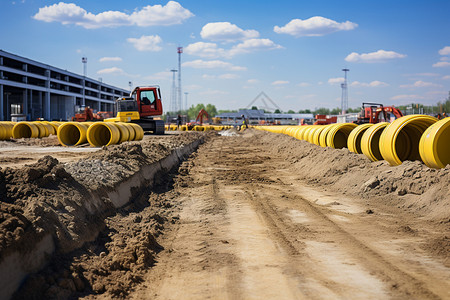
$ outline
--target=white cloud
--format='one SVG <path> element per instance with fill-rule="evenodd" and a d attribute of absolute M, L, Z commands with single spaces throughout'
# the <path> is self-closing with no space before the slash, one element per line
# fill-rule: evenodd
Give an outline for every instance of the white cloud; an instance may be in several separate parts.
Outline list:
<path fill-rule="evenodd" d="M 439 50 L 439 54 L 442 55 L 450 55 L 450 46 L 447 46 Z"/>
<path fill-rule="evenodd" d="M 279 80 L 272 82 L 271 85 L 278 86 L 289 84 L 289 81 Z"/>
<path fill-rule="evenodd" d="M 297 19 L 292 20 L 283 27 L 275 26 L 273 31 L 280 34 L 282 33 L 291 35 L 296 37 L 307 36 L 321 36 L 335 32 L 345 30 L 350 30 L 355 29 L 358 25 L 349 21 L 344 22 L 340 23 L 330 19 L 319 16 L 315 16 L 305 20 Z"/>
<path fill-rule="evenodd" d="M 251 79 L 247 80 L 247 83 L 252 84 L 260 83 L 259 82 L 259 80 L 255 79 Z"/>
<path fill-rule="evenodd" d="M 269 39 L 250 39 L 234 46 L 230 50 L 226 50 L 218 47 L 219 46 L 215 43 L 198 42 L 188 45 L 185 49 L 185 53 L 205 58 L 218 58 L 222 57 L 226 58 L 230 58 L 237 54 L 250 53 L 257 51 L 264 50 L 271 50 L 284 48 L 281 46 L 276 44 Z"/>
<path fill-rule="evenodd" d="M 419 99 L 424 99 L 424 97 L 419 95 L 410 95 L 402 94 L 400 95 L 399 95 L 391 97 L 391 100 L 406 100 L 413 101 Z"/>
<path fill-rule="evenodd" d="M 434 67 L 450 67 L 450 62 L 445 61 L 441 61 L 439 62 L 438 62 L 432 65 Z"/>
<path fill-rule="evenodd" d="M 236 79 L 240 78 L 240 76 L 236 74 L 223 74 L 218 77 L 221 79 Z"/>
<path fill-rule="evenodd" d="M 204 74 L 203 76 L 202 74 L 202 78 L 208 80 L 212 79 L 216 79 L 218 77 L 215 75 Z"/>
<path fill-rule="evenodd" d="M 108 27 L 129 26 L 134 25 L 142 27 L 153 26 L 165 26 L 179 24 L 190 17 L 195 16 L 190 11 L 184 8 L 177 2 L 173 1 L 169 1 L 165 6 L 159 5 L 149 5 L 144 7 L 140 10 L 136 10 L 132 14 L 128 14 L 117 11 L 107 11 L 96 14 L 89 12 L 73 3 L 67 3 L 61 2 L 52 5 L 39 8 L 38 13 L 33 16 L 34 19 L 46 22 L 59 22 L 65 25 L 73 24 L 79 26 L 89 29 L 94 29 L 104 27 Z"/>
<path fill-rule="evenodd" d="M 303 87 L 307 87 L 311 86 L 311 84 L 306 82 L 303 82 L 299 83 L 295 86 Z"/>
<path fill-rule="evenodd" d="M 267 50 L 282 49 L 283 47 L 274 43 L 274 42 L 269 39 L 249 39 L 237 45 L 233 46 L 233 47 L 230 51 L 230 55 L 232 56 L 236 54 L 246 53 L 250 53 L 256 51 L 263 50 Z"/>
<path fill-rule="evenodd" d="M 223 49 L 218 47 L 215 43 L 198 42 L 189 45 L 185 47 L 184 51 L 186 54 L 193 55 L 205 58 L 212 58 L 227 57 L 228 53 Z"/>
<path fill-rule="evenodd" d="M 349 62 L 362 62 L 366 63 L 385 62 L 388 60 L 399 58 L 403 58 L 407 56 L 393 51 L 378 50 L 378 51 L 370 53 L 365 53 L 359 54 L 355 52 L 353 52 L 346 57 L 345 60 Z"/>
<path fill-rule="evenodd" d="M 198 94 L 203 95 L 211 96 L 218 95 L 225 95 L 229 94 L 229 92 L 218 90 L 208 90 L 201 92 Z"/>
<path fill-rule="evenodd" d="M 366 83 L 357 81 L 353 81 L 350 85 L 353 87 L 381 87 L 390 86 L 387 83 L 376 80 L 369 83 Z"/>
<path fill-rule="evenodd" d="M 163 48 L 158 45 L 162 42 L 162 40 L 158 35 L 144 36 L 144 35 L 139 38 L 128 38 L 127 41 L 132 44 L 139 51 L 147 51 L 156 52 L 162 50 L 162 49 Z"/>
<path fill-rule="evenodd" d="M 339 78 L 330 78 L 328 81 L 328 83 L 331 85 L 344 83 L 343 82 L 346 80 L 342 77 L 337 77 Z"/>
<path fill-rule="evenodd" d="M 161 71 L 163 72 L 158 72 L 156 73 L 145 77 L 144 79 L 151 80 L 167 80 L 171 79 L 173 75 L 171 71 Z"/>
<path fill-rule="evenodd" d="M 440 61 L 450 61 L 450 57 L 444 57 L 446 56 L 442 57 L 441 56 Z"/>
<path fill-rule="evenodd" d="M 118 62 L 122 61 L 122 58 L 118 57 L 103 57 L 99 59 L 99 62 Z"/>
<path fill-rule="evenodd" d="M 212 22 L 214 23 L 209 23 L 204 26 L 203 27 L 200 34 L 202 38 L 215 41 L 231 41 L 242 40 L 259 37 L 259 32 L 255 30 L 244 30 L 235 25 L 228 22 Z"/>
<path fill-rule="evenodd" d="M 446 75 L 441 78 L 444 80 L 450 80 L 450 75 Z"/>
<path fill-rule="evenodd" d="M 436 84 L 429 82 L 425 82 L 420 80 L 413 83 L 414 84 L 400 85 L 401 88 L 406 88 L 429 87 L 441 87 L 441 85 Z"/>
<path fill-rule="evenodd" d="M 226 69 L 236 71 L 241 71 L 246 70 L 246 67 L 236 66 L 228 62 L 226 62 L 218 60 L 207 61 L 201 60 L 193 60 L 195 61 L 191 61 L 183 63 L 182 66 L 186 67 L 190 67 L 200 69 Z"/>
<path fill-rule="evenodd" d="M 110 67 L 112 68 L 107 68 L 97 71 L 97 74 L 111 74 L 118 75 L 125 74 L 125 73 L 121 68 L 115 67 Z"/>

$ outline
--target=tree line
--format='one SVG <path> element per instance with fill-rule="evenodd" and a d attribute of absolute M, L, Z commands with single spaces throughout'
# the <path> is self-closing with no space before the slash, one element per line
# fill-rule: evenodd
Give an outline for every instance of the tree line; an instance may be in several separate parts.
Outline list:
<path fill-rule="evenodd" d="M 407 105 L 395 106 L 404 113 L 412 114 L 410 113 L 417 113 L 434 115 L 445 112 L 450 114 L 450 91 L 449 95 L 445 101 L 439 102 L 435 105 L 431 105 L 429 106 L 417 103 L 413 103 Z M 203 109 L 208 113 L 211 118 L 221 113 L 238 112 L 238 110 L 217 110 L 216 106 L 212 104 L 201 104 L 192 105 L 187 111 L 185 110 L 181 111 L 180 114 L 188 116 L 188 120 L 195 120 L 200 110 Z M 291 114 L 300 113 L 318 115 L 316 114 L 329 115 L 339 115 L 341 112 L 341 108 L 337 107 L 333 109 L 322 107 L 313 110 L 307 109 L 297 111 L 297 112 L 291 109 L 286 112 L 277 109 L 272 113 L 286 113 Z M 346 113 L 357 113 L 361 111 L 361 107 L 354 108 L 349 108 Z M 258 106 L 252 106 L 252 110 L 258 110 Z M 267 114 L 272 112 L 264 110 Z"/>

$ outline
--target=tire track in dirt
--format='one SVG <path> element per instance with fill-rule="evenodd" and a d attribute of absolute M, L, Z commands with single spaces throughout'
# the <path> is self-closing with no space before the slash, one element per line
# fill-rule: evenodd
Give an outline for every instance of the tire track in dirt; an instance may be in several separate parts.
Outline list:
<path fill-rule="evenodd" d="M 146 278 L 146 284 L 131 298 L 142 299 L 149 295 L 156 299 L 194 299 L 203 298 L 240 299 L 320 299 L 324 298 L 419 299 L 436 299 L 449 297 L 445 278 L 450 274 L 445 267 L 434 275 L 424 266 L 417 268 L 421 274 L 407 270 L 406 258 L 399 258 L 392 254 L 395 247 L 387 242 L 392 238 L 408 240 L 411 236 L 401 232 L 396 235 L 386 232 L 379 222 L 370 223 L 361 207 L 356 208 L 361 202 L 351 203 L 349 207 L 340 204 L 345 196 L 336 193 L 316 191 L 314 195 L 329 202 L 314 202 L 307 193 L 314 190 L 295 179 L 295 169 L 282 157 L 271 156 L 263 144 L 250 144 L 242 137 L 219 137 L 200 147 L 199 151 L 189 160 L 189 174 L 182 178 L 186 186 L 175 201 L 180 203 L 180 223 L 161 243 L 167 249 L 159 254 L 158 262 Z M 384 250 L 374 247 L 374 243 L 387 243 Z M 392 222 L 392 218 L 382 218 L 380 213 L 380 219 L 387 223 Z M 353 208 L 349 212 L 343 208 Z"/>

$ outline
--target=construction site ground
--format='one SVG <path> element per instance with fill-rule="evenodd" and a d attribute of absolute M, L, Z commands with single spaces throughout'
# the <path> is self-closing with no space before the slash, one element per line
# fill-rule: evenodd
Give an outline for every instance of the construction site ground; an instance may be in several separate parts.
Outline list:
<path fill-rule="evenodd" d="M 353 154 L 346 149 L 321 148 L 285 135 L 251 130 L 197 133 L 189 132 L 158 136 L 146 136 L 143 142 L 133 142 L 98 149 L 87 147 L 66 148 L 58 146 L 55 138 L 2 142 L 0 160 L 1 213 L 0 218 L 0 264 L 16 253 L 22 253 L 32 235 L 38 245 L 49 234 L 55 245 L 50 259 L 23 280 L 11 297 L 18 299 L 106 299 L 115 298 L 138 299 L 450 299 L 450 166 L 439 170 L 430 169 L 420 162 L 405 162 L 401 166 L 391 167 L 385 162 L 371 162 L 362 155 Z M 106 192 L 114 189 L 147 165 L 155 164 L 187 144 L 193 148 L 170 167 L 159 170 L 148 185 L 134 190 L 130 201 L 118 208 L 107 204 L 93 203 L 96 208 L 85 212 L 83 201 L 92 190 L 106 199 Z M 55 174 L 51 182 L 41 180 L 47 173 Z M 30 149 L 46 149 L 45 154 Z M 44 171 L 34 176 L 38 169 Z"/>

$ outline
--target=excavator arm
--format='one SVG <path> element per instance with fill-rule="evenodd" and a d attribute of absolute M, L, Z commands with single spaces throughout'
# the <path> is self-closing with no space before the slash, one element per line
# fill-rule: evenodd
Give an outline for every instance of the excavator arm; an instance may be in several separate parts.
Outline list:
<path fill-rule="evenodd" d="M 196 123 L 199 123 L 201 126 L 203 123 L 203 118 L 206 118 L 204 119 L 209 120 L 210 118 L 208 113 L 203 109 L 201 109 L 198 114 L 196 119 Z"/>

